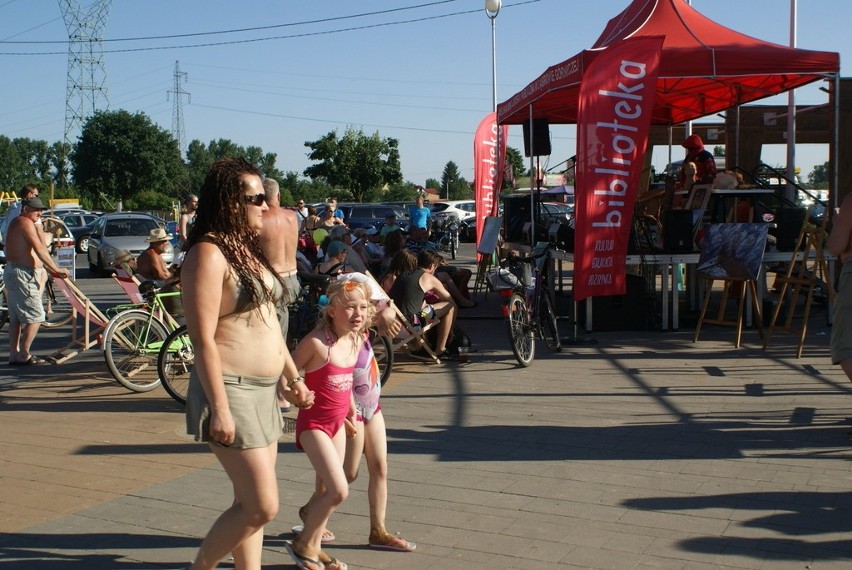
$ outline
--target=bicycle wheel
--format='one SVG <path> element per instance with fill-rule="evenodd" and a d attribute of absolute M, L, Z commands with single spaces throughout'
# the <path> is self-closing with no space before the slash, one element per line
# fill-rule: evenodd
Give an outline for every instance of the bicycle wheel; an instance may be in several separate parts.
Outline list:
<path fill-rule="evenodd" d="M 5 284 L 0 281 L 0 329 L 2 329 L 5 325 L 8 319 L 8 305 L 5 288 Z"/>
<path fill-rule="evenodd" d="M 524 296 L 520 293 L 514 292 L 508 302 L 508 330 L 513 352 L 519 364 L 524 367 L 529 366 L 534 359 L 535 351 L 535 345 L 533 331 Z"/>
<path fill-rule="evenodd" d="M 131 310 L 120 313 L 111 319 L 104 334 L 104 354 L 109 369 L 118 382 L 130 390 L 136 392 L 145 392 L 155 389 L 160 383 L 157 367 L 157 359 L 159 351 L 168 335 L 168 331 L 165 325 L 145 310 Z"/>
<path fill-rule="evenodd" d="M 45 320 L 41 325 L 46 328 L 56 328 L 64 325 L 70 322 L 73 316 L 72 308 L 66 297 L 62 295 L 57 296 L 54 289 L 53 278 L 49 277 L 45 285 L 44 298 Z"/>
<path fill-rule="evenodd" d="M 450 243 L 449 244 L 452 261 L 456 259 L 457 251 L 458 247 L 457 238 L 456 236 L 451 234 L 449 239 Z"/>
<path fill-rule="evenodd" d="M 546 288 L 542 288 L 540 295 L 540 302 L 538 312 L 538 322 L 540 323 L 543 339 L 546 342 L 549 349 L 555 352 L 561 351 L 561 342 L 558 329 L 556 315 L 551 304 L 549 292 Z"/>
<path fill-rule="evenodd" d="M 165 390 L 170 396 L 181 404 L 185 404 L 188 390 L 190 374 L 194 365 L 194 351 L 185 324 L 170 333 L 164 342 L 158 356 L 157 367 L 159 377 Z"/>
<path fill-rule="evenodd" d="M 379 367 L 380 375 L 380 383 L 383 387 L 387 382 L 391 374 L 394 358 L 391 339 L 384 336 L 379 336 L 376 329 L 370 329 L 369 333 L 369 338 Z"/>

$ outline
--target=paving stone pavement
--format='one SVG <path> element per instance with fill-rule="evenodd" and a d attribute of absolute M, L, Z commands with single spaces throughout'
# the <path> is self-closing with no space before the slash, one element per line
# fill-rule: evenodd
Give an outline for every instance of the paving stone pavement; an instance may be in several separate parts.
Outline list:
<path fill-rule="evenodd" d="M 797 360 L 791 335 L 778 335 L 765 353 L 754 330 L 745 332 L 743 348 L 733 348 L 733 329 L 706 326 L 698 343 L 692 343 L 692 330 L 595 333 L 553 355 L 542 348 L 530 368 L 518 368 L 512 356 L 496 295 L 490 294 L 459 321 L 478 347 L 467 365 L 399 363 L 382 397 L 388 428 L 390 465 L 389 528 L 418 543 L 416 553 L 375 552 L 369 549 L 366 467 L 329 525 L 338 538 L 327 550 L 354 569 L 637 568 L 840 569 L 852 566 L 852 384 L 829 361 L 825 308 L 815 308 L 803 357 Z M 62 366 L 0 369 L 0 568 L 149 570 L 186 566 L 213 520 L 232 501 L 229 482 L 209 450 L 184 436 L 182 409 L 161 390 L 133 395 L 112 380 L 99 352 L 92 350 Z M 280 514 L 266 529 L 264 568 L 293 568 L 283 545 L 313 487 L 314 475 L 305 456 L 286 435 L 279 445 Z M 51 332 L 37 342 L 51 343 Z"/>

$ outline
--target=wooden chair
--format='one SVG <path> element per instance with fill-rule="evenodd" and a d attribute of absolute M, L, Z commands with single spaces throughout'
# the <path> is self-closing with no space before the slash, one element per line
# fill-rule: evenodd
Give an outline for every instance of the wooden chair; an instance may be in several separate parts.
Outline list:
<path fill-rule="evenodd" d="M 811 208 L 808 208 L 785 274 L 776 279 L 775 285 L 780 287 L 777 302 L 772 313 L 764 343 L 763 350 L 767 349 L 772 335 L 776 330 L 796 334 L 798 342 L 796 356 L 801 359 L 813 299 L 818 280 L 822 280 L 827 291 L 829 306 L 833 306 L 835 294 L 823 246 L 827 238 L 826 226 L 829 216 L 824 216 L 822 223 L 814 226 L 810 221 Z M 793 321 L 800 296 L 804 298 L 805 302 L 800 326 L 794 326 Z M 784 304 L 788 304 L 786 318 L 779 322 L 780 313 Z"/>
<path fill-rule="evenodd" d="M 72 279 L 55 279 L 54 285 L 67 299 L 72 308 L 72 317 L 71 324 L 72 330 L 70 343 L 50 355 L 48 359 L 57 364 L 63 363 L 81 352 L 101 343 L 102 339 L 102 334 L 109 320 L 76 285 Z M 77 317 L 82 317 L 82 323 Z"/>

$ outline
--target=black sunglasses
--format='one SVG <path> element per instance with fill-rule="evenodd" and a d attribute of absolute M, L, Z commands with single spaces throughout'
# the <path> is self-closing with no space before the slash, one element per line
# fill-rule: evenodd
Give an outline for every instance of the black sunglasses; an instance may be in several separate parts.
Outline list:
<path fill-rule="evenodd" d="M 259 193 L 254 195 L 244 195 L 243 197 L 244 203 L 253 205 L 258 207 L 263 205 L 266 201 L 266 195 L 263 193 Z"/>

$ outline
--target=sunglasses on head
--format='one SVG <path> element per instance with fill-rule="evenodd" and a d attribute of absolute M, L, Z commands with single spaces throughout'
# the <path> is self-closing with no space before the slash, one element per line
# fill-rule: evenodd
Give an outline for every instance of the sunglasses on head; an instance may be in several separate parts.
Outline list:
<path fill-rule="evenodd" d="M 243 198 L 244 203 L 249 204 L 256 206 L 261 206 L 265 203 L 266 199 L 265 193 L 260 193 L 253 195 L 244 195 Z"/>

